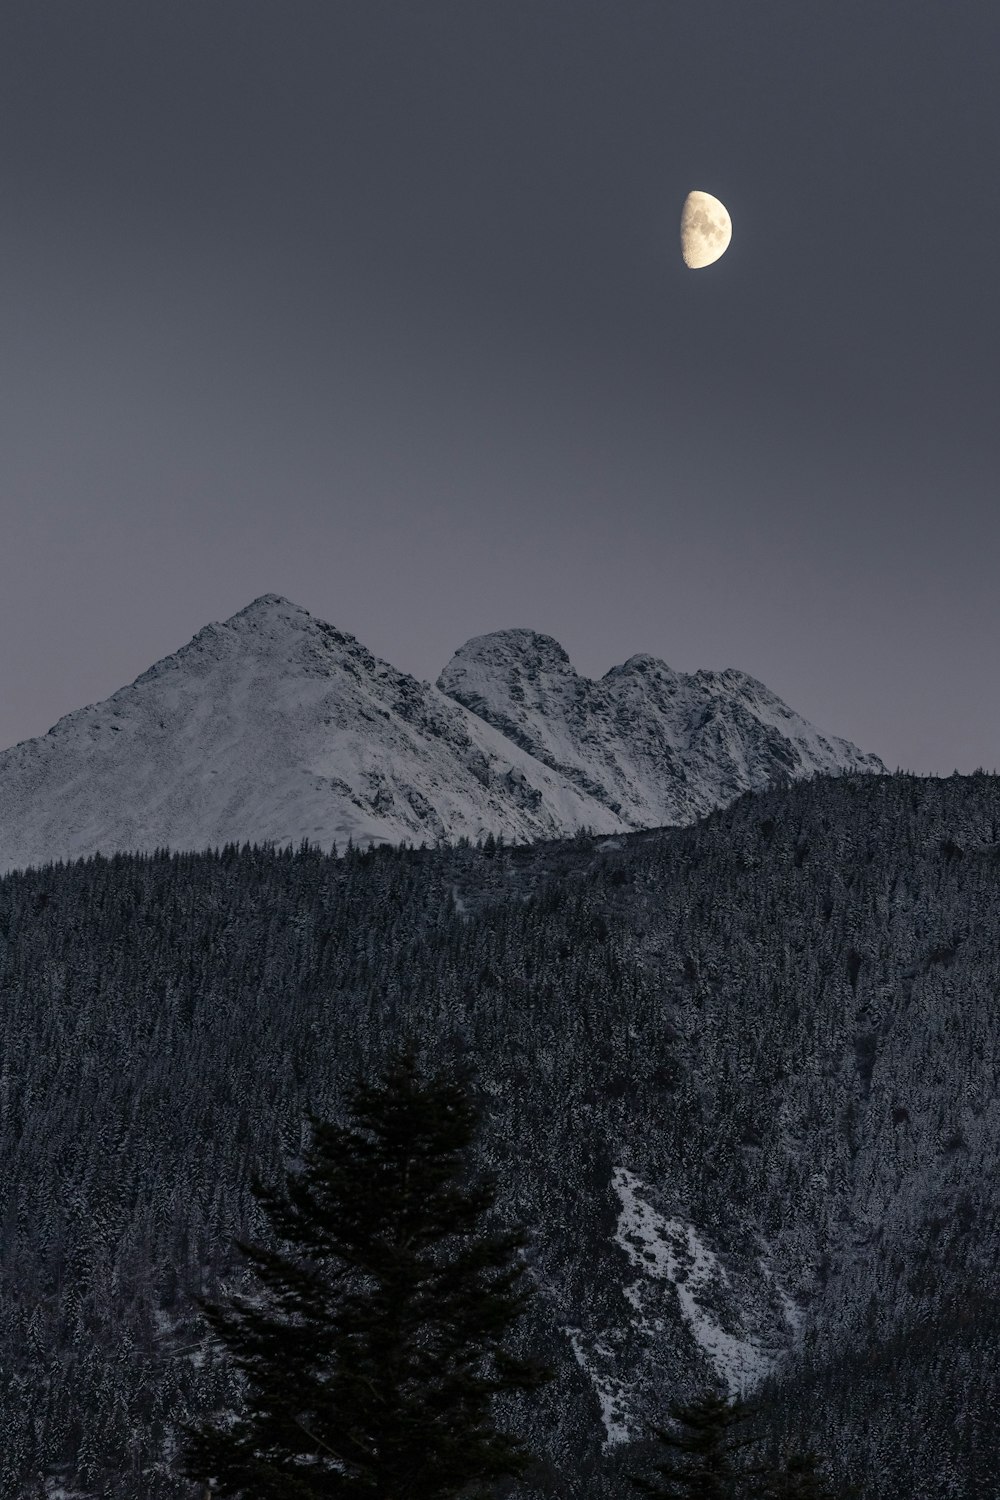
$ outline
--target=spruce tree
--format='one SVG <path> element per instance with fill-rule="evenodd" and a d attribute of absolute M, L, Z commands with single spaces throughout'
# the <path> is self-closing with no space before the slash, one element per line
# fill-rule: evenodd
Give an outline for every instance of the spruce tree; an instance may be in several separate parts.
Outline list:
<path fill-rule="evenodd" d="M 759 1492 L 761 1500 L 837 1500 L 837 1492 L 822 1471 L 819 1459 L 812 1451 L 791 1454 L 776 1468 L 768 1474 Z"/>
<path fill-rule="evenodd" d="M 409 1051 L 394 1058 L 375 1082 L 358 1082 L 349 1099 L 348 1123 L 342 1126 L 310 1117 L 312 1136 L 300 1170 L 288 1174 L 283 1191 L 253 1185 L 279 1247 L 240 1244 L 260 1291 L 202 1305 L 210 1327 L 244 1378 L 243 1410 L 233 1417 L 189 1429 L 182 1464 L 188 1477 L 213 1482 L 214 1493 L 255 1500 L 433 1500 L 486 1494 L 498 1478 L 524 1473 L 531 1459 L 520 1439 L 495 1424 L 494 1400 L 505 1393 L 529 1391 L 550 1377 L 536 1362 L 514 1356 L 504 1341 L 531 1294 L 519 1252 L 526 1242 L 522 1231 L 499 1230 L 493 1221 L 496 1189 L 485 1177 L 470 1181 L 470 1154 L 479 1121 L 468 1090 L 440 1075 L 426 1079 Z"/>
<path fill-rule="evenodd" d="M 653 1465 L 654 1478 L 631 1473 L 627 1476 L 640 1492 L 660 1500 L 731 1500 L 745 1492 L 741 1487 L 745 1476 L 739 1455 L 756 1440 L 745 1431 L 753 1412 L 740 1400 L 711 1393 L 687 1403 L 674 1403 L 669 1409 L 673 1427 L 653 1427 L 652 1432 L 662 1455 Z"/>

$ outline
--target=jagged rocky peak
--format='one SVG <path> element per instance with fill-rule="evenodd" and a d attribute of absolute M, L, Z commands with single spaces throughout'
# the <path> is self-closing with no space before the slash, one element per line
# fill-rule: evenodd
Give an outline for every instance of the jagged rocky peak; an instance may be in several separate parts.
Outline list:
<path fill-rule="evenodd" d="M 263 622 L 278 619 L 296 623 L 306 623 L 313 619 L 310 613 L 303 607 L 276 593 L 266 593 L 259 596 L 233 615 L 226 623 L 234 627 L 243 625 L 255 628 Z"/>
<path fill-rule="evenodd" d="M 306 635 L 324 639 L 328 644 L 337 643 L 355 653 L 369 658 L 373 663 L 377 660 L 356 637 L 313 615 L 305 608 L 277 594 L 269 593 L 260 596 L 219 625 L 206 627 L 210 630 L 227 631 L 245 640 L 260 640 L 291 639 L 297 636 Z"/>
<path fill-rule="evenodd" d="M 303 636 L 317 636 L 321 633 L 354 646 L 361 646 L 352 638 L 318 620 L 303 607 L 277 594 L 263 594 L 219 625 L 208 627 L 247 644 L 265 645 L 270 642 L 289 642 Z"/>
<path fill-rule="evenodd" d="M 590 715 L 590 681 L 576 673 L 564 648 L 553 637 L 528 629 L 508 629 L 472 638 L 456 652 L 437 680 L 438 688 L 558 773 L 593 792 L 594 786 L 552 752 L 551 730 L 568 716 Z"/>
<path fill-rule="evenodd" d="M 370 655 L 356 638 L 313 616 L 307 609 L 277 594 L 269 593 L 260 596 L 242 609 L 220 623 L 209 624 L 196 634 L 184 651 L 202 640 L 214 637 L 243 646 L 266 646 L 273 643 L 290 644 L 306 636 L 325 639 L 329 643 L 339 643 L 353 651 Z"/>
<path fill-rule="evenodd" d="M 564 649 L 551 638 L 526 631 L 505 631 L 473 639 L 458 651 L 437 680 L 440 688 L 634 827 L 689 821 L 747 791 L 818 773 L 884 769 L 877 757 L 865 755 L 847 741 L 823 735 L 755 679 L 735 669 L 681 673 L 649 653 L 637 653 L 595 681 L 575 672 Z"/>
<path fill-rule="evenodd" d="M 689 821 L 745 792 L 821 772 L 884 768 L 849 744 L 822 736 L 760 684 L 740 673 L 679 674 L 651 655 L 637 654 L 596 682 L 576 672 L 564 648 L 553 637 L 528 629 L 502 630 L 467 641 L 431 688 L 373 655 L 362 643 L 278 594 L 267 593 L 221 623 L 213 623 L 104 702 L 75 710 L 45 735 L 0 753 L 0 870 L 55 859 L 167 846 L 190 849 L 231 842 L 417 842 L 496 834 L 517 842 L 571 835 L 584 826 L 604 833 Z"/>
<path fill-rule="evenodd" d="M 622 678 L 631 678 L 638 679 L 646 683 L 654 682 L 674 688 L 683 676 L 662 660 L 647 653 L 637 653 L 628 658 L 623 664 L 612 666 L 604 675 L 600 682 L 612 684 Z"/>
<path fill-rule="evenodd" d="M 243 663 L 245 670 L 266 670 L 268 663 L 275 669 L 305 676 L 328 675 L 342 669 L 379 679 L 402 677 L 390 664 L 380 661 L 355 637 L 312 615 L 307 609 L 277 594 L 269 593 L 260 596 L 227 619 L 204 626 L 185 646 L 154 664 L 132 684 L 135 688 L 163 674 L 180 670 L 202 676 L 220 662 Z"/>
<path fill-rule="evenodd" d="M 501 672 L 510 677 L 538 678 L 544 675 L 576 676 L 566 650 L 553 637 L 530 629 L 511 628 L 473 637 L 458 650 L 440 675 L 438 682 L 443 690 L 457 696 L 455 689 L 485 673 L 492 677 Z"/>
<path fill-rule="evenodd" d="M 508 629 L 472 638 L 458 650 L 437 679 L 437 686 L 442 692 L 494 726 L 533 755 L 538 755 L 540 742 L 536 729 L 538 721 L 564 714 L 566 704 L 584 697 L 586 680 L 578 676 L 564 648 L 553 637 L 528 629 Z"/>
<path fill-rule="evenodd" d="M 611 677 L 630 672 L 648 674 L 671 670 L 659 659 L 647 653 L 636 653 L 627 659 L 625 663 L 611 668 L 604 676 Z"/>
<path fill-rule="evenodd" d="M 319 623 L 306 609 L 276 594 L 263 594 L 223 621 L 210 623 L 201 629 L 182 650 L 188 650 L 198 642 L 216 638 L 220 640 L 262 643 L 279 637 L 286 638 L 316 628 Z"/>
<path fill-rule="evenodd" d="M 621 825 L 613 814 L 452 699 L 374 656 L 360 642 L 278 595 L 268 593 L 228 619 L 208 626 L 108 699 L 65 716 L 48 734 L 0 753 L 0 870 L 93 854 L 165 847 L 195 849 L 235 842 L 392 843 L 497 835 L 518 842 L 567 834 L 584 825 L 615 832 Z"/>

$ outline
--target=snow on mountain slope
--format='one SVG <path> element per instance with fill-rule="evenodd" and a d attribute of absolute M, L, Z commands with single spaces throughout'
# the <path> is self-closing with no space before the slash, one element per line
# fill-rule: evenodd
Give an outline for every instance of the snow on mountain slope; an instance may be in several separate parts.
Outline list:
<path fill-rule="evenodd" d="M 459 650 L 437 680 L 439 687 L 633 828 L 690 822 L 743 793 L 821 773 L 886 770 L 881 761 L 843 740 L 824 735 L 792 711 L 764 685 L 740 671 L 680 673 L 650 655 L 635 655 L 596 682 L 576 673 L 562 647 L 548 636 L 517 628 L 474 638 Z"/>
<path fill-rule="evenodd" d="M 656 1201 L 662 1196 L 623 1165 L 613 1168 L 612 1187 L 620 1207 L 614 1238 L 633 1274 L 621 1284 L 622 1296 L 632 1313 L 625 1323 L 594 1328 L 564 1327 L 575 1359 L 591 1381 L 601 1409 L 607 1449 L 642 1433 L 632 1395 L 641 1384 L 654 1390 L 665 1384 L 661 1364 L 664 1345 L 695 1344 L 704 1366 L 731 1395 L 745 1395 L 776 1369 L 796 1338 L 795 1306 L 776 1280 L 758 1244 L 751 1255 L 728 1252 L 723 1261 L 690 1220 L 664 1214 Z"/>
<path fill-rule="evenodd" d="M 207 625 L 184 647 L 105 700 L 65 716 L 48 733 L 0 753 L 0 870 L 103 852 L 204 848 L 229 842 L 416 842 L 492 833 L 514 841 L 566 836 L 587 825 L 600 834 L 692 819 L 745 791 L 821 771 L 885 768 L 843 741 L 825 739 L 759 684 L 739 673 L 680 675 L 649 657 L 634 657 L 596 684 L 577 675 L 557 642 L 529 631 L 510 631 L 469 641 L 432 688 L 379 660 L 354 639 L 277 595 L 263 596 L 223 623 Z"/>
<path fill-rule="evenodd" d="M 21 743 L 0 755 L 0 870 L 102 852 L 171 847 L 193 849 L 233 842 L 317 842 L 414 841 L 492 833 L 519 840 L 558 835 L 588 824 L 611 831 L 622 827 L 619 819 L 446 696 L 372 656 L 360 643 L 278 596 L 268 594 L 225 622 L 206 626 L 185 646 L 104 701 L 65 716 L 44 736 Z"/>

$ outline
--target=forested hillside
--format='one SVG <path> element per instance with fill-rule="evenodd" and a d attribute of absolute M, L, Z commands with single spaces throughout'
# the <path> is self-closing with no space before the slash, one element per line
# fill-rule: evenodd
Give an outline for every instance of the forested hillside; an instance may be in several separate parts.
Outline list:
<path fill-rule="evenodd" d="M 651 1415 L 712 1379 L 755 1387 L 872 1500 L 988 1496 L 1000 1463 L 995 1417 L 1000 1270 L 998 1054 L 1000 1050 L 1000 781 L 983 775 L 939 781 L 862 775 L 749 796 L 693 827 L 549 844 L 319 854 L 231 848 L 203 855 L 119 856 L 6 876 L 0 883 L 0 1298 L 0 1495 L 75 1493 L 132 1500 L 191 1495 L 170 1467 L 177 1421 L 225 1404 L 231 1389 L 203 1337 L 191 1294 L 234 1285 L 233 1236 L 262 1233 L 247 1186 L 253 1169 L 272 1179 L 301 1143 L 304 1107 L 336 1115 L 347 1078 L 409 1031 L 438 1059 L 474 1063 L 487 1119 L 484 1149 L 512 1213 L 531 1228 L 540 1312 L 530 1337 L 560 1373 L 538 1402 L 529 1435 L 548 1456 L 538 1486 L 566 1496 L 620 1491 L 616 1467 Z"/>

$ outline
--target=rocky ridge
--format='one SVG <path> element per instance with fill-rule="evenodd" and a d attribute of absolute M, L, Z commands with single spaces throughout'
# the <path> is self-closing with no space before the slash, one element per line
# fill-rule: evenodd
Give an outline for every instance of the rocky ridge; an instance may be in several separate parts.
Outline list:
<path fill-rule="evenodd" d="M 0 871 L 101 853 L 216 847 L 231 843 L 416 843 L 495 835 L 514 842 L 564 836 L 586 827 L 605 833 L 689 821 L 742 793 L 820 773 L 885 768 L 846 742 L 821 735 L 760 684 L 738 672 L 679 674 L 650 657 L 636 656 L 595 683 L 575 673 L 559 643 L 530 631 L 504 631 L 467 642 L 432 687 L 380 660 L 355 639 L 278 595 L 264 595 L 225 622 L 207 625 L 190 642 L 104 701 L 67 714 L 48 733 L 0 753 Z"/>

